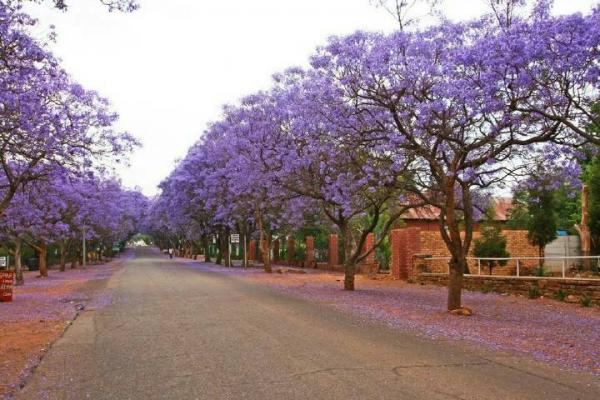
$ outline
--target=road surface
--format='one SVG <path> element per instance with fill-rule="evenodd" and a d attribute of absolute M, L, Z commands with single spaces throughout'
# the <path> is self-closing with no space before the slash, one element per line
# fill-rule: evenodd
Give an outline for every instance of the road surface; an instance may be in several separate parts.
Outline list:
<path fill-rule="evenodd" d="M 600 392 L 596 381 L 586 375 L 574 375 L 518 357 L 478 350 L 463 344 L 444 340 L 432 341 L 341 313 L 326 305 L 295 299 L 257 284 L 252 284 L 235 277 L 190 268 L 151 249 L 136 250 L 136 255 L 109 282 L 110 289 L 115 293 L 112 305 L 102 309 L 84 311 L 58 342 L 51 348 L 17 399 L 28 399 L 302 399 L 600 399 Z"/>

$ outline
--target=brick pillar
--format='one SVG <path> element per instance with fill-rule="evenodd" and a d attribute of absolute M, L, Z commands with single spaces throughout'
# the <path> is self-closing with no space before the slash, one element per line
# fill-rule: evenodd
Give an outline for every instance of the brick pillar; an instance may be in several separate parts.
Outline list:
<path fill-rule="evenodd" d="M 264 239 L 259 239 L 256 244 L 257 247 L 256 252 L 256 258 L 258 262 L 263 262 L 263 256 L 262 252 Z"/>
<path fill-rule="evenodd" d="M 400 241 L 401 229 L 395 229 L 390 232 L 391 237 L 390 238 L 391 255 L 390 259 L 392 275 L 395 279 L 400 279 Z"/>
<path fill-rule="evenodd" d="M 256 260 L 256 241 L 254 240 L 250 240 L 248 248 L 248 261 L 252 261 Z"/>
<path fill-rule="evenodd" d="M 279 239 L 275 239 L 277 240 L 273 240 L 272 246 L 273 252 L 272 262 L 273 261 L 275 263 L 279 261 L 279 248 L 280 246 Z"/>
<path fill-rule="evenodd" d="M 338 236 L 337 234 L 331 234 L 329 237 L 329 266 L 332 267 L 338 265 L 339 259 Z"/>
<path fill-rule="evenodd" d="M 313 266 L 315 259 L 314 237 L 312 236 L 308 236 L 305 238 L 306 246 L 306 261 L 307 267 L 313 267 Z"/>
<path fill-rule="evenodd" d="M 286 259 L 288 265 L 291 265 L 294 259 L 295 247 L 295 242 L 293 237 L 289 236 L 287 240 Z"/>
<path fill-rule="evenodd" d="M 375 237 L 374 233 L 369 233 L 366 238 L 363 251 L 363 254 L 372 249 L 375 243 Z M 363 263 L 367 265 L 373 265 L 375 262 L 375 251 L 371 252 L 363 261 Z"/>
<path fill-rule="evenodd" d="M 392 274 L 395 279 L 407 279 L 414 275 L 413 266 L 413 261 L 414 255 L 418 254 L 420 250 L 420 228 L 406 228 L 391 231 L 391 253 Z"/>

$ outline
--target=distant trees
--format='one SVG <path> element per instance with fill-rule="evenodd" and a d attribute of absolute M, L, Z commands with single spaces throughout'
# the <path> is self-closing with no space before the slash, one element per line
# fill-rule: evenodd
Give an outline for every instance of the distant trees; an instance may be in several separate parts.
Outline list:
<path fill-rule="evenodd" d="M 507 239 L 502 233 L 500 226 L 494 222 L 488 211 L 480 229 L 481 235 L 477 240 L 475 238 L 473 252 L 474 256 L 480 258 L 509 258 L 510 254 L 507 250 Z M 493 269 L 496 265 L 506 265 L 508 260 L 482 260 L 481 263 L 489 268 L 489 274 L 492 275 Z"/>
<path fill-rule="evenodd" d="M 528 230 L 528 240 L 534 246 L 538 247 L 539 257 L 544 257 L 544 250 L 547 244 L 556 239 L 558 226 L 557 210 L 558 204 L 556 200 L 558 189 L 558 182 L 552 181 L 558 177 L 542 176 L 534 174 L 525 189 L 518 190 L 515 194 L 513 200 L 513 207 L 510 213 L 509 227 Z"/>
<path fill-rule="evenodd" d="M 596 156 L 587 167 L 585 175 L 585 180 L 589 188 L 589 225 L 592 237 L 592 245 L 596 254 L 600 254 L 600 157 Z"/>

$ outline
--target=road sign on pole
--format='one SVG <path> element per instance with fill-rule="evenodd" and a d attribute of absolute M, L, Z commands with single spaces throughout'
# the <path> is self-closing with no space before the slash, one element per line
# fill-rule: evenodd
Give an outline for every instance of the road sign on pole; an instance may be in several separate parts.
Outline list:
<path fill-rule="evenodd" d="M 238 234 L 231 234 L 231 243 L 240 243 L 240 235 Z"/>
<path fill-rule="evenodd" d="M 0 268 L 8 268 L 9 264 L 9 260 L 8 256 L 1 256 L 0 259 Z"/>
<path fill-rule="evenodd" d="M 0 302 L 11 302 L 13 299 L 13 285 L 15 277 L 15 271 L 0 271 Z"/>
<path fill-rule="evenodd" d="M 84 269 L 86 268 L 87 258 L 86 239 L 86 228 L 85 224 L 83 224 L 82 235 L 82 268 Z"/>

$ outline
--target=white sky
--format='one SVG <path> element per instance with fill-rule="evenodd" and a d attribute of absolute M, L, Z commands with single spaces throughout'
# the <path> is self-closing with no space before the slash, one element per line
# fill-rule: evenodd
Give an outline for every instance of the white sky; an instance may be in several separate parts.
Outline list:
<path fill-rule="evenodd" d="M 328 36 L 346 34 L 358 30 L 390 31 L 396 27 L 395 21 L 385 11 L 376 8 L 367 0 L 140 0 L 142 8 L 133 14 L 108 13 L 98 0 L 69 0 L 70 12 L 64 13 L 52 9 L 49 5 L 31 5 L 26 8 L 40 20 L 43 27 L 54 24 L 59 35 L 53 50 L 63 61 L 64 66 L 78 82 L 110 99 L 121 118 L 118 126 L 139 138 L 144 146 L 131 157 L 131 166 L 120 171 L 124 184 L 130 187 L 139 186 L 148 196 L 156 193 L 156 185 L 169 174 L 175 163 L 200 136 L 208 123 L 219 118 L 221 107 L 257 90 L 269 88 L 272 74 L 294 65 L 305 65 L 310 55 L 317 46 L 325 43 Z M 484 11 L 482 0 L 447 0 L 444 13 L 452 19 L 470 18 Z M 562 13 L 589 9 L 598 0 L 558 0 L 556 11 Z"/>

